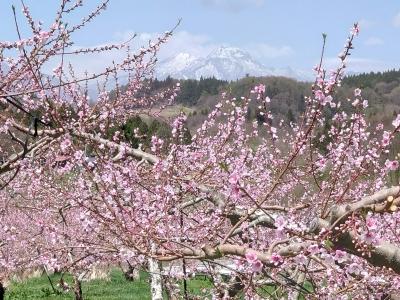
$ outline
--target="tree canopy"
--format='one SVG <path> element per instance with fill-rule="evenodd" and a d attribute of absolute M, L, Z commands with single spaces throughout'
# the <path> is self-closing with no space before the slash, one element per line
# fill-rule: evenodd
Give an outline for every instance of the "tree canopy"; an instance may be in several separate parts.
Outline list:
<path fill-rule="evenodd" d="M 143 115 L 157 121 L 161 111 L 177 99 L 181 83 L 155 91 L 151 89 L 151 77 L 158 50 L 173 33 L 169 31 L 135 53 L 130 53 L 126 44 L 103 46 L 91 49 L 71 48 L 73 32 L 81 29 L 106 7 L 107 0 L 78 24 L 65 24 L 64 16 L 80 10 L 81 2 L 63 1 L 53 23 L 46 29 L 32 19 L 28 6 L 22 9 L 32 33 L 30 37 L 12 42 L 0 42 L 0 97 L 2 105 L 0 131 L 13 145 L 14 154 L 6 155 L 0 167 L 1 184 L 0 197 L 0 272 L 2 283 L 20 269 L 42 268 L 67 271 L 74 275 L 76 299 L 82 299 L 79 283 L 88 270 L 99 264 L 115 265 L 125 260 L 132 266 L 147 266 L 150 272 L 153 299 L 162 299 L 162 290 L 200 271 L 213 281 L 213 287 L 204 291 L 201 297 L 219 299 L 277 299 L 356 299 L 397 297 L 400 289 L 399 195 L 400 187 L 386 185 L 391 173 L 399 168 L 398 159 L 389 156 L 392 143 L 400 130 L 400 116 L 396 115 L 390 124 L 373 124 L 366 121 L 367 100 L 361 88 L 354 89 L 349 97 L 342 99 L 337 91 L 344 75 L 345 63 L 360 29 L 356 23 L 352 28 L 336 70 L 329 74 L 320 63 L 315 69 L 316 79 L 304 101 L 303 113 L 289 126 L 273 122 L 274 87 L 256 83 L 240 99 L 227 90 L 220 90 L 217 104 L 209 112 L 206 119 L 189 139 L 186 128 L 187 116 L 180 112 L 167 126 L 161 123 L 144 124 Z M 67 55 L 91 55 L 123 49 L 128 55 L 99 73 L 80 77 L 62 59 Z M 117 83 L 112 96 L 104 83 L 95 102 L 90 102 L 86 85 L 92 80 L 112 81 L 124 74 L 129 78 L 128 85 L 122 88 Z M 256 103 L 260 119 L 249 126 L 246 117 L 250 103 Z M 50 76 L 44 72 L 46 64 L 51 58 L 61 63 Z M 194 92 L 196 82 L 186 81 L 188 93 Z M 179 290 L 168 288 L 168 294 L 182 297 Z M 145 135 L 148 147 L 138 147 Z M 257 145 L 252 142 L 263 133 L 263 137 Z M 317 147 L 316 137 L 325 147 Z M 324 127 L 329 116 L 329 131 Z M 166 136 L 159 132 L 169 132 L 168 144 Z M 331 115 L 324 113 L 329 108 Z"/>

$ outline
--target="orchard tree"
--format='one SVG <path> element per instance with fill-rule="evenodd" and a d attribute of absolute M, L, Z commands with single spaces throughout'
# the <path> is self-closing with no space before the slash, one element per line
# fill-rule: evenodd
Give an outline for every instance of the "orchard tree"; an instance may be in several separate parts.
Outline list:
<path fill-rule="evenodd" d="M 358 88 L 352 100 L 335 98 L 359 27 L 353 26 L 335 71 L 329 72 L 323 68 L 323 52 L 320 64 L 315 67 L 316 79 L 312 87 L 312 96 L 306 98 L 304 114 L 295 123 L 272 127 L 269 98 L 264 85 L 256 85 L 248 98 L 234 99 L 226 92 L 193 136 L 190 143 L 184 142 L 186 116 L 182 113 L 171 121 L 171 137 L 165 150 L 163 138 L 153 136 L 148 151 L 133 147 L 123 139 L 123 133 L 117 130 L 110 136 L 110 128 L 119 128 L 130 118 L 146 115 L 156 119 L 164 107 L 172 103 L 179 89 L 178 84 L 166 90 L 154 92 L 149 87 L 158 48 L 172 35 L 170 30 L 133 54 L 128 43 L 83 49 L 73 48 L 72 36 L 106 8 L 107 0 L 78 24 L 65 24 L 65 15 L 78 10 L 83 2 L 63 0 L 49 29 L 45 29 L 31 17 L 29 8 L 22 4 L 23 12 L 31 32 L 30 37 L 21 37 L 19 15 L 15 12 L 18 41 L 0 43 L 0 82 L 2 151 L 0 205 L 0 266 L 2 283 L 19 270 L 39 268 L 67 271 L 75 276 L 75 299 L 83 299 L 79 284 L 89 270 L 99 264 L 115 265 L 124 260 L 132 266 L 149 266 L 153 299 L 162 299 L 162 286 L 173 297 L 189 298 L 188 291 L 174 288 L 174 284 L 200 272 L 212 279 L 213 287 L 204 291 L 200 298 L 229 299 L 244 297 L 248 299 L 395 299 L 400 288 L 399 186 L 387 187 L 387 176 L 398 168 L 399 162 L 388 159 L 390 147 L 400 128 L 400 116 L 396 117 L 390 129 L 380 125 L 372 128 L 364 116 L 369 103 Z M 107 67 L 103 72 L 79 76 L 67 62 L 69 57 L 92 55 L 126 50 L 126 58 Z M 252 101 L 258 101 L 262 122 L 253 121 L 250 131 L 246 123 L 247 108 Z M 89 82 L 103 80 L 96 100 L 90 101 L 87 88 Z M 323 112 L 327 106 L 334 108 L 329 129 L 321 132 L 326 123 Z M 122 88 L 118 78 L 127 73 L 128 85 Z M 47 71 L 48 64 L 55 61 L 59 64 L 50 75 Z M 342 101 L 350 101 L 353 111 L 346 111 Z M 323 152 L 317 147 L 317 143 L 328 142 Z M 112 97 L 106 88 L 114 81 Z"/>

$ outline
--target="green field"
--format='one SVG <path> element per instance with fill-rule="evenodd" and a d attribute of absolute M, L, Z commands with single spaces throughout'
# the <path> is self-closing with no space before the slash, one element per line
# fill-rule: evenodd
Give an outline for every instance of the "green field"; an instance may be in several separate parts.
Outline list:
<path fill-rule="evenodd" d="M 85 300 L 115 300 L 150 299 L 150 290 L 148 276 L 146 273 L 141 273 L 140 279 L 133 282 L 127 281 L 120 270 L 113 270 L 110 275 L 110 280 L 94 280 L 82 283 L 83 296 Z M 73 292 L 64 292 L 57 294 L 54 293 L 47 277 L 42 275 L 42 277 L 32 278 L 22 282 L 14 282 L 6 288 L 6 299 L 42 299 L 51 300 L 74 299 Z M 200 278 L 189 280 L 188 289 L 190 293 L 199 295 L 201 288 L 210 287 L 211 283 L 207 280 Z M 55 286 L 62 275 L 59 274 L 51 275 L 51 280 Z M 72 287 L 72 280 L 71 276 L 67 275 L 63 279 Z"/>
<path fill-rule="evenodd" d="M 115 269 L 110 272 L 109 280 L 101 280 L 83 281 L 82 286 L 83 296 L 85 300 L 124 300 L 133 299 L 144 300 L 151 299 L 150 294 L 149 278 L 147 273 L 143 272 L 140 273 L 140 279 L 133 281 L 127 281 L 122 273 L 119 269 Z M 29 279 L 22 282 L 14 282 L 7 287 L 5 299 L 40 299 L 51 300 L 74 299 L 74 295 L 72 291 L 68 292 L 62 292 L 56 287 L 58 292 L 54 293 L 47 277 L 43 276 Z M 212 283 L 202 275 L 188 281 L 188 294 L 192 296 L 199 296 L 191 299 L 211 299 L 209 294 Z M 266 299 L 284 299 L 287 295 L 285 291 L 274 285 L 267 285 L 259 289 L 260 295 Z M 61 274 L 55 274 L 50 276 L 51 280 L 55 286 L 61 278 Z M 312 292 L 313 288 L 309 282 L 304 283 L 304 291 Z M 66 274 L 63 279 L 72 287 L 72 277 Z M 243 294 L 239 293 L 238 299 L 244 299 Z M 183 285 L 181 282 L 181 295 L 183 295 Z M 303 292 L 299 299 L 305 299 Z"/>

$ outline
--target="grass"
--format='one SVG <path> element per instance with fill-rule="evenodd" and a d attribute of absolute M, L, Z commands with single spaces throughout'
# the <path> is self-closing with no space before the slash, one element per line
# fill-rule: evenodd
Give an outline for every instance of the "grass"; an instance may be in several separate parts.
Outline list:
<path fill-rule="evenodd" d="M 194 112 L 195 109 L 181 105 L 173 105 L 165 107 L 161 112 L 159 108 L 155 108 L 151 110 L 154 114 L 159 112 L 161 117 L 166 118 L 173 118 L 177 117 L 180 113 L 180 112 L 184 112 L 187 115 Z M 139 116 L 145 121 L 149 121 L 149 120 L 148 116 L 144 114 L 144 115 Z"/>
<path fill-rule="evenodd" d="M 142 272 L 139 280 L 132 282 L 127 281 L 120 270 L 112 270 L 110 276 L 110 280 L 94 280 L 82 283 L 83 296 L 85 300 L 127 300 L 138 299 L 142 300 L 151 299 L 150 294 L 150 289 L 148 281 L 148 275 Z M 9 300 L 16 299 L 38 299 L 51 300 L 74 299 L 73 291 L 56 294 L 54 293 L 46 276 L 32 278 L 22 282 L 13 282 L 8 286 L 5 299 Z M 211 285 L 210 281 L 199 278 L 189 280 L 188 289 L 190 294 L 194 294 L 201 295 L 201 288 L 209 288 Z M 50 276 L 54 285 L 58 282 L 61 276 L 60 274 L 55 274 Z M 72 287 L 72 277 L 66 274 L 63 279 Z"/>
<path fill-rule="evenodd" d="M 164 109 L 161 114 L 164 117 L 171 118 L 169 117 L 174 117 L 178 116 L 181 111 L 188 115 L 189 113 L 193 113 L 194 109 L 180 105 L 172 105 L 174 106 L 169 106 Z"/>
<path fill-rule="evenodd" d="M 136 300 L 134 299 L 143 300 L 151 299 L 148 274 L 144 272 L 140 272 L 140 279 L 133 282 L 127 281 L 120 270 L 115 269 L 110 272 L 110 280 L 94 280 L 82 283 L 83 296 L 85 300 Z M 55 295 L 46 276 L 32 278 L 22 282 L 13 282 L 7 287 L 5 299 L 9 300 L 20 299 L 32 299 L 55 300 L 74 299 L 74 292 L 62 292 Z M 202 289 L 210 290 L 212 283 L 201 276 L 188 281 L 188 295 L 198 295 L 200 299 L 211 299 L 201 292 Z M 288 294 L 275 286 L 267 285 L 259 290 L 260 295 L 266 299 L 278 299 L 285 298 Z M 55 286 L 60 279 L 61 274 L 55 274 L 50 277 Z M 313 289 L 311 283 L 305 281 L 304 288 L 312 293 Z M 66 274 L 63 279 L 72 287 L 72 277 Z M 238 299 L 244 299 L 243 295 L 239 294 Z M 305 299 L 303 294 L 299 299 Z M 183 292 L 183 284 L 181 284 L 181 289 Z"/>

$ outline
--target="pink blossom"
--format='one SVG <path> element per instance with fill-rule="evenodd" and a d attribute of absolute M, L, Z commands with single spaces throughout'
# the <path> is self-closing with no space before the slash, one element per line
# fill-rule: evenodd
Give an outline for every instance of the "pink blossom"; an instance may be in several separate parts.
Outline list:
<path fill-rule="evenodd" d="M 235 259 L 234 262 L 236 266 L 236 267 L 241 268 L 243 266 L 244 262 L 244 261 L 239 259 Z"/>
<path fill-rule="evenodd" d="M 276 226 L 278 231 L 283 231 L 285 226 L 286 226 L 287 222 L 285 218 L 282 216 L 277 216 L 279 217 L 275 218 L 275 226 Z"/>
<path fill-rule="evenodd" d="M 258 259 L 257 254 L 253 252 L 247 252 L 245 255 L 245 257 L 247 261 L 251 266 L 253 272 L 259 272 L 262 270 L 263 266 L 262 262 Z"/>
<path fill-rule="evenodd" d="M 352 103 L 352 106 L 357 106 L 360 102 L 360 100 L 359 99 L 355 99 Z"/>
<path fill-rule="evenodd" d="M 261 261 L 259 260 L 257 260 L 252 263 L 252 268 L 253 272 L 261 272 L 263 267 L 263 265 Z"/>
<path fill-rule="evenodd" d="M 331 255 L 333 254 L 330 253 L 322 253 L 321 256 L 322 260 L 323 258 L 325 262 L 331 264 L 335 264 L 335 257 Z"/>
<path fill-rule="evenodd" d="M 38 35 L 38 37 L 39 41 L 43 43 L 44 42 L 49 38 L 51 34 L 50 33 L 50 32 L 41 31 Z"/>
<path fill-rule="evenodd" d="M 325 106 L 325 105 L 329 104 L 332 108 L 336 106 L 337 105 L 333 102 L 331 101 L 333 101 L 333 97 L 330 95 L 327 96 L 323 99 L 321 103 Z"/>
<path fill-rule="evenodd" d="M 276 266 L 282 263 L 283 263 L 283 259 L 280 255 L 276 253 L 272 253 L 271 258 L 271 262 Z"/>
<path fill-rule="evenodd" d="M 240 177 L 237 172 L 232 172 L 230 175 L 228 180 L 230 184 L 235 185 L 237 184 L 240 178 Z"/>
<path fill-rule="evenodd" d="M 368 244 L 372 244 L 378 241 L 378 238 L 376 232 L 372 231 L 367 231 L 369 232 L 365 232 L 362 236 L 364 242 Z"/>
<path fill-rule="evenodd" d="M 385 161 L 385 166 L 387 170 L 392 171 L 394 171 L 398 169 L 399 167 L 399 162 L 396 160 L 392 161 L 388 160 Z"/>
<path fill-rule="evenodd" d="M 300 255 L 297 255 L 294 259 L 297 264 L 299 264 L 306 265 L 306 264 L 308 260 L 306 256 L 302 254 L 298 254 Z"/>
<path fill-rule="evenodd" d="M 343 251 L 339 250 L 336 250 L 335 253 L 335 260 L 339 262 L 337 263 L 342 263 L 346 261 L 347 259 L 347 253 Z"/>
<path fill-rule="evenodd" d="M 127 55 L 99 72 L 104 79 L 118 81 L 117 74 L 127 74 L 129 83 L 122 88 L 115 83 L 112 94 L 107 84 L 97 86 L 103 90 L 92 102 L 86 96 L 87 85 L 99 78 L 90 73 L 74 78 L 74 66 L 66 63 L 56 68 L 54 75 L 69 75 L 61 81 L 49 79 L 38 85 L 35 74 L 46 74 L 46 62 L 59 61 L 65 44 L 73 57 L 73 47 L 74 23 L 65 32 L 63 16 L 49 30 L 32 18 L 28 8 L 24 8 L 31 30 L 26 39 L 13 42 L 0 42 L 0 71 L 1 93 L 15 95 L 18 102 L 29 114 L 25 115 L 6 101 L 2 105 L 0 131 L 17 148 L 1 149 L 2 163 L 0 173 L 0 229 L 2 278 L 9 278 L 19 269 L 49 266 L 66 271 L 71 265 L 76 275 L 90 269 L 97 264 L 115 265 L 122 259 L 140 269 L 150 257 L 166 260 L 176 257 L 188 258 L 187 270 L 200 265 L 203 257 L 193 252 L 204 252 L 210 260 L 225 256 L 216 263 L 229 265 L 234 261 L 244 285 L 243 298 L 257 299 L 257 289 L 270 277 L 285 281 L 281 276 L 297 270 L 313 282 L 313 297 L 320 299 L 364 299 L 367 289 L 375 299 L 376 294 L 395 290 L 399 285 L 398 275 L 388 268 L 393 266 L 390 258 L 378 262 L 369 258 L 372 243 L 384 238 L 384 242 L 398 247 L 396 236 L 399 218 L 397 212 L 368 213 L 364 222 L 362 209 L 346 214 L 348 205 L 357 207 L 359 200 L 389 184 L 385 171 L 399 169 L 397 160 L 385 162 L 394 139 L 393 128 L 383 133 L 383 124 L 372 129 L 365 109 L 368 104 L 358 89 L 353 92 L 357 113 L 350 113 L 340 106 L 340 93 L 333 95 L 343 78 L 346 58 L 353 48 L 353 36 L 349 37 L 337 68 L 327 80 L 324 66 L 318 66 L 314 96 L 305 98 L 306 108 L 297 120 L 288 125 L 265 104 L 269 102 L 265 85 L 259 83 L 252 91 L 259 100 L 255 105 L 247 95 L 233 100 L 226 92 L 193 131 L 193 140 L 188 144 L 182 140 L 186 119 L 183 113 L 173 119 L 165 118 L 172 126 L 164 126 L 171 138 L 163 140 L 156 133 L 144 137 L 138 129 L 128 133 L 130 138 L 136 135 L 138 143 L 131 143 L 123 127 L 133 116 L 144 116 L 159 120 L 163 109 L 172 102 L 177 95 L 179 84 L 152 90 L 152 77 L 156 51 L 170 34 L 149 42 L 148 47 Z M 40 134 L 32 136 L 32 128 L 26 128 L 29 115 L 37 111 L 46 124 L 39 124 Z M 246 120 L 246 112 L 258 106 L 269 122 L 253 122 L 253 128 Z M 87 56 L 124 48 L 120 44 L 79 50 Z M 347 248 L 336 250 L 341 244 L 341 234 L 346 235 L 354 232 L 354 252 Z M 26 46 L 36 72 L 18 50 Z M 73 11 L 74 1 L 62 1 L 68 4 L 61 12 Z M 310 222 L 313 218 L 321 227 L 310 233 Z M 282 285 L 282 295 L 289 296 L 291 285 Z M 183 278 L 182 271 L 171 271 L 172 277 Z M 337 107 L 329 114 L 325 114 L 323 106 Z M 228 283 L 217 279 L 218 289 Z M 214 270 L 205 268 L 206 275 L 213 276 Z M 98 14 L 97 10 L 85 20 L 90 21 Z M 268 251 L 275 242 L 275 254 Z M 392 124 L 400 126 L 400 116 Z M 320 150 L 318 140 L 327 146 Z M 27 152 L 21 152 L 25 140 Z M 385 205 L 383 196 L 377 203 Z M 355 26 L 352 33 L 357 34 L 359 29 Z M 355 287 L 344 291 L 342 287 Z"/>
<path fill-rule="evenodd" d="M 362 269 L 361 268 L 360 264 L 356 263 L 353 263 L 349 265 L 346 270 L 347 270 L 347 272 L 351 274 L 358 275 L 360 274 Z"/>
<path fill-rule="evenodd" d="M 255 86 L 253 90 L 254 93 L 260 93 L 258 94 L 265 93 L 265 86 L 264 84 L 260 84 L 256 86 Z"/>
<path fill-rule="evenodd" d="M 245 255 L 245 257 L 248 263 L 252 264 L 254 262 L 258 260 L 257 254 L 254 252 L 247 252 Z"/>
<path fill-rule="evenodd" d="M 368 217 L 367 215 L 366 222 L 366 226 L 367 226 L 369 230 L 373 230 L 377 229 L 377 219 L 369 215 Z"/>
<path fill-rule="evenodd" d="M 376 131 L 377 129 L 379 131 L 384 129 L 384 125 L 382 123 L 378 123 L 376 127 Z"/>
<path fill-rule="evenodd" d="M 322 103 L 323 103 L 324 99 L 325 99 L 325 95 L 323 91 L 319 90 L 318 90 L 314 92 L 315 98 Z"/>
<path fill-rule="evenodd" d="M 384 131 L 383 134 L 382 142 L 382 146 L 386 146 L 390 143 L 391 137 L 390 133 L 386 131 Z"/>
<path fill-rule="evenodd" d="M 70 139 L 68 138 L 64 139 L 60 144 L 60 148 L 63 153 L 67 152 L 68 150 L 72 145 L 72 143 Z"/>
<path fill-rule="evenodd" d="M 256 86 L 255 85 L 254 89 L 250 92 L 253 93 L 257 94 L 257 100 L 261 99 L 261 96 L 265 94 L 266 88 L 264 84 L 260 84 Z"/>
<path fill-rule="evenodd" d="M 351 30 L 351 34 L 357 36 L 359 34 L 360 30 L 359 24 L 358 23 L 354 24 L 354 25 Z"/>
<path fill-rule="evenodd" d="M 312 244 L 314 245 L 310 245 L 308 248 L 308 252 L 312 255 L 318 254 L 320 251 L 319 246 L 316 244 Z"/>
<path fill-rule="evenodd" d="M 400 126 L 400 114 L 398 114 L 396 118 L 392 123 L 393 126 L 397 128 L 398 127 Z"/>

